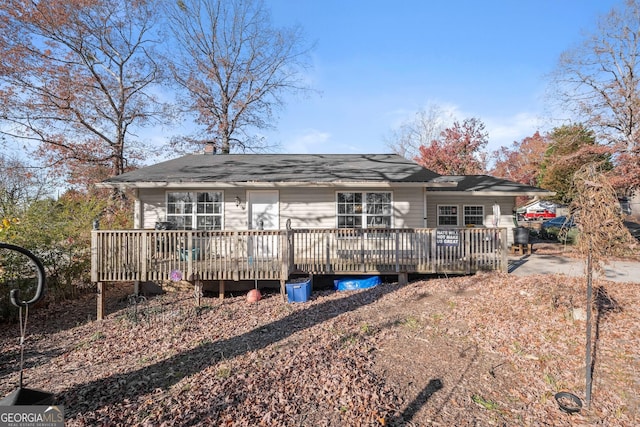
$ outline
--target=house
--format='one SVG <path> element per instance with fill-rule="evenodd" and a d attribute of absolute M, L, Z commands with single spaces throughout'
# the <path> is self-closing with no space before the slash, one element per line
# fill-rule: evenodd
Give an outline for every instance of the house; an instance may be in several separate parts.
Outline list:
<path fill-rule="evenodd" d="M 95 230 L 91 279 L 98 283 L 119 280 L 163 280 L 178 269 L 188 278 L 220 282 L 221 293 L 225 280 L 287 280 L 293 271 L 315 274 L 415 273 L 428 272 L 471 272 L 481 269 L 506 269 L 505 247 L 513 241 L 513 218 L 516 196 L 548 196 L 548 191 L 489 176 L 441 176 L 396 154 L 216 154 L 204 153 L 183 156 L 107 179 L 98 186 L 133 190 L 135 200 L 134 231 Z M 160 249 L 171 257 L 159 258 L 157 253 Z"/>
<path fill-rule="evenodd" d="M 494 206 L 497 202 L 501 212 L 497 225 L 513 228 L 512 214 L 517 196 L 542 196 L 552 194 L 542 189 L 488 176 L 441 176 L 396 154 L 344 155 L 308 154 L 302 155 L 280 154 L 193 154 L 146 167 L 108 179 L 99 186 L 135 190 L 134 229 L 154 229 L 156 222 L 172 222 L 180 229 L 223 230 L 285 229 L 287 222 L 291 228 L 422 228 L 481 226 L 494 226 Z"/>

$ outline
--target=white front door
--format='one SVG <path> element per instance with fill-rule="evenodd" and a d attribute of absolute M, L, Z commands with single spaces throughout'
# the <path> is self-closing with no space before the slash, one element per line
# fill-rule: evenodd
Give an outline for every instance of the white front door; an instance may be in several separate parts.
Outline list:
<path fill-rule="evenodd" d="M 249 229 L 260 230 L 258 229 L 269 230 L 274 230 L 279 228 L 279 194 L 276 189 L 275 191 L 252 191 L 248 192 L 249 206 Z"/>
<path fill-rule="evenodd" d="M 256 230 L 277 230 L 279 227 L 279 194 L 277 190 L 275 191 L 252 191 L 248 192 L 249 216 L 249 229 Z M 266 258 L 276 257 L 278 252 L 278 240 L 276 236 L 266 234 L 250 237 L 248 243 L 248 248 L 249 262 L 259 262 L 258 260 Z"/>

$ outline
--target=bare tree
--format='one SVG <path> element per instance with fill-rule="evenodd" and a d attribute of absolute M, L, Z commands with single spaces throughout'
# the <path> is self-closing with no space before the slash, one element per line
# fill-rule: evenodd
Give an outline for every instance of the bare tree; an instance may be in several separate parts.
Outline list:
<path fill-rule="evenodd" d="M 429 108 L 423 109 L 417 112 L 414 117 L 403 122 L 397 129 L 393 130 L 389 136 L 385 138 L 388 146 L 395 153 L 408 159 L 414 159 L 420 155 L 419 147 L 428 145 L 439 137 L 446 124 L 453 121 L 453 117 L 446 117 L 441 108 L 433 104 Z"/>
<path fill-rule="evenodd" d="M 624 7 L 612 10 L 600 20 L 594 33 L 586 36 L 582 44 L 562 54 L 557 67 L 552 76 L 553 97 L 560 101 L 562 109 L 573 114 L 573 119 L 597 131 L 600 140 L 611 148 L 616 164 L 616 179 L 613 184 L 620 188 L 628 189 L 640 186 L 640 3 L 636 0 L 626 0 Z"/>
<path fill-rule="evenodd" d="M 62 2 L 5 0 L 0 7 L 0 106 L 1 132 L 6 136 L 36 143 L 40 148 L 39 154 L 78 181 L 101 179 L 94 175 L 85 179 L 97 169 L 108 175 L 120 175 L 140 153 L 135 130 L 160 117 L 163 110 L 150 90 L 160 77 L 160 69 L 154 59 L 153 48 L 160 40 L 154 32 L 155 0 L 126 1 L 116 0 L 70 0 Z"/>
<path fill-rule="evenodd" d="M 18 217 L 24 212 L 33 201 L 41 199 L 51 193 L 52 189 L 50 185 L 53 181 L 46 176 L 46 172 L 42 169 L 28 164 L 25 160 L 14 157 L 10 157 L 0 154 L 0 192 L 0 221 L 7 218 Z"/>
<path fill-rule="evenodd" d="M 220 152 L 229 153 L 233 147 L 243 151 L 264 148 L 261 140 L 253 131 L 271 128 L 275 109 L 283 105 L 282 95 L 286 92 L 305 90 L 306 86 L 301 77 L 301 72 L 307 65 L 309 49 L 303 45 L 304 40 L 300 27 L 286 28 L 276 28 L 272 25 L 269 14 L 261 0 L 179 0 L 167 5 L 167 15 L 177 43 L 171 53 L 172 68 L 176 82 L 187 94 L 187 109 L 196 113 L 196 123 L 204 127 L 204 134 L 188 140 L 197 145 L 211 141 Z"/>

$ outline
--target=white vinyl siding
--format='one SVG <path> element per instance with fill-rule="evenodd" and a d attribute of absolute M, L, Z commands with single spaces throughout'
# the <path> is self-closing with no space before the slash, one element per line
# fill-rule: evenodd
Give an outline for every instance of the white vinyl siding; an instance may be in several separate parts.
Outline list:
<path fill-rule="evenodd" d="M 280 229 L 285 228 L 287 220 L 290 220 L 291 228 L 305 228 L 309 229 L 318 228 L 326 229 L 335 227 L 335 191 L 330 188 L 311 188 L 300 187 L 296 188 L 280 189 Z"/>
<path fill-rule="evenodd" d="M 164 189 L 139 189 L 139 198 L 141 206 L 141 213 L 142 217 L 139 222 L 137 220 L 135 226 L 145 229 L 154 229 L 156 222 L 166 220 L 165 211 L 166 213 L 166 194 Z"/>
<path fill-rule="evenodd" d="M 312 229 L 316 228 L 325 229 L 336 228 L 336 192 L 385 193 L 392 193 L 392 226 L 396 228 L 424 228 L 424 189 L 420 187 L 387 187 L 383 189 L 359 188 L 337 189 L 333 187 L 301 187 L 287 187 L 279 189 L 279 229 L 285 229 L 289 219 L 292 228 Z M 254 189 L 242 188 L 206 189 L 187 188 L 175 191 L 224 191 L 224 213 L 223 230 L 248 230 L 248 220 L 247 194 Z M 153 229 L 156 221 L 166 221 L 166 189 L 162 188 L 138 189 L 138 197 L 140 208 L 136 212 L 136 228 Z M 240 205 L 236 206 L 235 197 L 240 198 Z"/>

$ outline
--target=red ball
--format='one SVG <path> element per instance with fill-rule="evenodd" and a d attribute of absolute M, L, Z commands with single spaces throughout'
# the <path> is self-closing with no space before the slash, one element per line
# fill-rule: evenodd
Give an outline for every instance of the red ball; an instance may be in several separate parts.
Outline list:
<path fill-rule="evenodd" d="M 256 289 L 250 290 L 247 295 L 247 302 L 251 303 L 259 301 L 262 297 L 262 296 L 259 290 Z"/>

